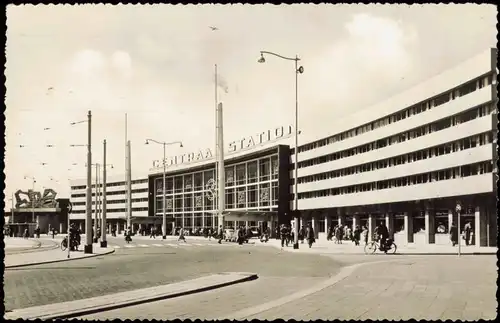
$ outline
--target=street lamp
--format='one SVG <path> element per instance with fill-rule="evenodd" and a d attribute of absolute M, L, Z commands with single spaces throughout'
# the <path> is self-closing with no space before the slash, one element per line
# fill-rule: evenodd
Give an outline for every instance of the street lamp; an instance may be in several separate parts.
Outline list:
<path fill-rule="evenodd" d="M 266 51 L 260 51 L 261 56 L 258 61 L 260 63 L 265 63 L 264 54 L 268 54 L 286 60 L 290 60 L 295 62 L 295 136 L 294 155 L 295 159 L 294 172 L 294 216 L 295 220 L 294 237 L 294 244 L 293 248 L 298 250 L 299 246 L 298 239 L 299 227 L 298 229 L 299 223 L 298 198 L 298 133 L 299 135 L 298 126 L 298 74 L 302 74 L 304 70 L 303 66 L 297 66 L 300 59 L 297 55 L 293 58 L 286 57 L 272 52 Z"/>
<path fill-rule="evenodd" d="M 34 177 L 26 176 L 24 176 L 24 179 L 31 179 L 32 181 L 32 191 L 34 195 L 34 192 L 36 180 Z M 35 206 L 34 203 L 35 201 L 33 197 L 31 205 L 32 209 L 32 223 L 35 223 L 35 214 L 34 210 Z"/>
<path fill-rule="evenodd" d="M 149 144 L 151 142 L 162 145 L 163 147 L 163 189 L 162 193 L 163 199 L 162 197 L 163 208 L 162 231 L 162 239 L 166 239 L 167 226 L 166 215 L 166 146 L 170 145 L 174 145 L 178 144 L 182 149 L 183 145 L 181 141 L 169 142 L 170 143 L 165 142 L 157 141 L 153 139 L 146 139 L 146 140 L 145 144 Z"/>

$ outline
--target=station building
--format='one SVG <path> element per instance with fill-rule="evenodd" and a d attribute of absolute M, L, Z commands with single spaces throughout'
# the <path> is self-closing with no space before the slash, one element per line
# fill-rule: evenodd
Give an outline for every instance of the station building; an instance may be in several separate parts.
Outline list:
<path fill-rule="evenodd" d="M 469 220 L 474 228 L 472 243 L 482 246 L 496 246 L 497 226 L 496 216 L 497 146 L 497 49 L 490 49 L 396 96 L 333 124 L 331 134 L 299 146 L 298 161 L 298 185 L 299 209 L 303 218 L 312 222 L 317 232 L 324 233 L 329 226 L 339 222 L 351 225 L 366 225 L 372 233 L 377 221 L 385 221 L 397 243 L 449 244 L 449 229 L 452 223 L 458 224 L 455 206 L 459 202 L 462 206 L 461 230 Z M 294 164 L 293 153 L 291 159 Z"/>
<path fill-rule="evenodd" d="M 344 118 L 333 120 L 324 133 L 314 132 L 314 138 L 299 137 L 298 164 L 298 206 L 302 224 L 311 223 L 320 239 L 324 238 L 328 227 L 340 223 L 352 226 L 366 226 L 372 234 L 376 223 L 384 220 L 397 244 L 449 244 L 449 231 L 452 223 L 459 224 L 455 209 L 457 202 L 462 206 L 461 229 L 470 221 L 474 230 L 472 243 L 481 246 L 496 246 L 497 227 L 496 206 L 497 157 L 497 49 L 490 49 L 385 101 Z M 252 150 L 236 157 L 229 154 L 225 159 L 225 225 L 230 227 L 241 225 L 274 227 L 279 224 L 291 222 L 294 196 L 294 150 L 286 145 L 276 145 L 269 148 Z M 133 217 L 136 228 L 145 225 L 160 225 L 165 206 L 170 227 L 182 227 L 189 229 L 218 226 L 213 197 L 213 180 L 216 174 L 213 160 L 168 169 L 166 184 L 166 206 L 163 205 L 163 173 L 159 171 L 133 180 Z M 116 180 L 108 179 L 108 220 L 122 230 L 125 224 L 125 183 L 122 176 Z M 78 222 L 85 219 L 85 180 L 72 183 L 73 216 Z"/>

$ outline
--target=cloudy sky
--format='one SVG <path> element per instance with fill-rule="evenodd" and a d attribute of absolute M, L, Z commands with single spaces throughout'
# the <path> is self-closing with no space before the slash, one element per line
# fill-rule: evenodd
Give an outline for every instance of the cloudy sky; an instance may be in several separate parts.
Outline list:
<path fill-rule="evenodd" d="M 278 126 L 292 124 L 294 119 L 294 63 L 267 56 L 266 64 L 257 64 L 260 49 L 288 56 L 300 55 L 305 71 L 299 79 L 300 128 L 305 138 L 314 138 L 315 130 L 329 128 L 343 116 L 362 110 L 387 97 L 398 93 L 496 44 L 496 9 L 493 5 L 465 5 L 308 5 L 276 6 L 272 5 L 136 6 L 87 5 L 11 6 L 7 7 L 6 186 L 6 195 L 20 188 L 29 189 L 32 183 L 23 176 L 36 176 L 39 190 L 44 186 L 54 187 L 62 196 L 68 196 L 69 188 L 68 179 L 85 177 L 86 148 L 72 148 L 68 145 L 86 144 L 86 123 L 70 126 L 70 122 L 85 121 L 88 109 L 93 113 L 93 160 L 102 161 L 102 139 L 108 139 L 108 162 L 115 166 L 110 175 L 124 173 L 124 114 L 128 113 L 128 136 L 132 143 L 133 174 L 146 174 L 153 160 L 162 157 L 161 146 L 143 145 L 146 138 L 169 141 L 183 140 L 185 149 L 171 148 L 170 155 L 214 146 L 214 64 L 219 64 L 219 96 L 225 107 L 225 141 L 237 139 Z M 218 26 L 214 32 L 207 26 Z"/>

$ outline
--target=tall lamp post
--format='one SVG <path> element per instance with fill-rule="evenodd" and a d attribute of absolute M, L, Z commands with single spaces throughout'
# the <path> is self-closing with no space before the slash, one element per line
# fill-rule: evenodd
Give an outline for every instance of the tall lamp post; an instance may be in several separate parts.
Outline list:
<path fill-rule="evenodd" d="M 285 60 L 294 61 L 295 63 L 295 133 L 294 156 L 295 161 L 294 166 L 294 218 L 295 222 L 294 235 L 294 242 L 293 249 L 299 249 L 298 235 L 299 231 L 299 219 L 298 196 L 298 133 L 299 135 L 298 124 L 298 74 L 302 74 L 304 70 L 303 66 L 298 67 L 298 63 L 301 59 L 297 56 L 297 54 L 295 58 L 286 57 L 272 52 L 266 51 L 260 51 L 261 56 L 258 61 L 260 63 L 265 63 L 264 54 L 272 55 Z"/>
<path fill-rule="evenodd" d="M 181 141 L 169 142 L 170 143 L 164 142 L 163 142 L 152 139 L 146 139 L 146 140 L 145 144 L 149 144 L 151 142 L 162 145 L 163 147 L 163 184 L 162 197 L 163 203 L 162 201 L 163 206 L 162 207 L 163 211 L 162 226 L 162 239 L 166 239 L 167 232 L 166 209 L 166 146 L 171 145 L 179 145 L 182 149 L 183 145 Z"/>

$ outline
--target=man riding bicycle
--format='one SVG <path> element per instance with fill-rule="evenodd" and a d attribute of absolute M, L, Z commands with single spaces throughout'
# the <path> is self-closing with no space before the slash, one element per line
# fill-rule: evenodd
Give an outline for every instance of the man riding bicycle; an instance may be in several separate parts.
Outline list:
<path fill-rule="evenodd" d="M 379 225 L 375 230 L 375 234 L 376 234 L 379 240 L 380 247 L 380 251 L 384 251 L 385 252 L 387 247 L 386 244 L 387 244 L 387 240 L 389 237 L 388 229 L 387 228 L 384 222 L 381 222 Z"/>

